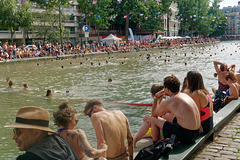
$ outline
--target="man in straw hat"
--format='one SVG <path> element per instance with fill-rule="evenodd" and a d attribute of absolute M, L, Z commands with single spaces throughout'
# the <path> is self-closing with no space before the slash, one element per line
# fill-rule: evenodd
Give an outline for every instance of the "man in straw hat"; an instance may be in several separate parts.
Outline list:
<path fill-rule="evenodd" d="M 54 133 L 49 127 L 49 112 L 42 108 L 38 107 L 23 107 L 17 112 L 16 119 L 14 124 L 3 126 L 9 128 L 14 128 L 14 134 L 13 138 L 17 144 L 18 148 L 22 151 L 26 151 L 26 153 L 17 157 L 17 160 L 38 160 L 42 159 L 55 160 L 59 159 L 74 160 L 78 159 L 75 153 L 72 149 L 68 142 L 60 136 Z"/>

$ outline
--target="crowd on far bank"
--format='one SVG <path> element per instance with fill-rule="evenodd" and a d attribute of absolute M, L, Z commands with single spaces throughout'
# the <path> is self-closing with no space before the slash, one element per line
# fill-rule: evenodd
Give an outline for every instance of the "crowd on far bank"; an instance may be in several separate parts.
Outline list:
<path fill-rule="evenodd" d="M 37 44 L 33 43 L 30 45 L 25 46 L 24 42 L 17 48 L 16 43 L 10 44 L 12 43 L 5 42 L 0 48 L 0 61 L 4 61 L 8 59 L 17 59 L 26 58 L 41 57 L 52 56 L 65 55 L 74 54 L 83 55 L 87 53 L 98 53 L 105 52 L 109 53 L 116 52 L 129 52 L 134 50 L 136 51 L 143 50 L 147 50 L 153 48 L 180 48 L 186 45 L 203 44 L 210 43 L 214 43 L 220 39 L 208 38 L 203 39 L 201 38 L 197 38 L 189 39 L 184 38 L 180 39 L 154 39 L 150 40 L 150 39 L 144 40 L 146 39 L 139 40 L 134 43 L 130 42 L 122 41 L 119 42 L 115 41 L 110 45 L 105 41 L 98 42 L 94 41 L 91 43 L 85 42 L 84 46 L 79 43 L 75 46 L 69 42 L 64 42 L 62 46 L 61 43 L 57 42 L 52 43 L 50 42 L 46 42 L 43 44 L 39 43 Z"/>

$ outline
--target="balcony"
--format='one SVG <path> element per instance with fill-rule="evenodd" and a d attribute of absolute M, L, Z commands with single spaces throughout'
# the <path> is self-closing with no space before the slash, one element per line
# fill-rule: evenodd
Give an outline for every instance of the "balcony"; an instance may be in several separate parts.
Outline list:
<path fill-rule="evenodd" d="M 1 39 L 11 39 L 11 35 L 10 31 L 4 30 L 0 30 L 0 35 Z M 23 37 L 23 32 L 21 31 L 17 31 L 13 34 L 13 38 L 16 39 L 22 39 Z"/>

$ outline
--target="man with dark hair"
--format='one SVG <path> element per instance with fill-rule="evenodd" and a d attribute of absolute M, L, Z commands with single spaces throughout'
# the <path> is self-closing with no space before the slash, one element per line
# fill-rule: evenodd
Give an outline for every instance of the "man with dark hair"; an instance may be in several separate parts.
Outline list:
<path fill-rule="evenodd" d="M 95 130 L 97 141 L 97 149 L 102 148 L 102 145 L 105 144 L 109 147 L 105 155 L 101 155 L 104 157 L 108 159 L 121 160 L 133 160 L 133 136 L 132 136 L 128 120 L 126 116 L 119 110 L 114 110 L 110 111 L 105 109 L 101 101 L 97 99 L 93 99 L 89 101 L 88 101 L 83 112 L 84 114 L 89 116 L 91 119 L 93 126 Z M 128 141 L 128 146 L 127 148 L 126 146 L 126 141 Z M 127 149 L 128 147 L 128 152 L 130 153 L 127 153 Z"/>
<path fill-rule="evenodd" d="M 199 134 L 200 128 L 200 116 L 199 111 L 196 104 L 192 98 L 186 94 L 179 91 L 180 87 L 180 81 L 174 76 L 167 76 L 164 80 L 164 89 L 155 94 L 154 103 L 158 103 L 152 109 L 152 117 L 148 116 L 149 117 L 144 117 L 146 121 L 151 121 L 151 128 L 153 140 L 154 142 L 158 141 L 161 137 L 162 131 L 164 138 L 169 138 L 173 134 L 175 134 L 177 139 L 180 143 L 188 144 L 194 142 Z M 164 96 L 169 96 L 171 98 L 163 99 Z"/>

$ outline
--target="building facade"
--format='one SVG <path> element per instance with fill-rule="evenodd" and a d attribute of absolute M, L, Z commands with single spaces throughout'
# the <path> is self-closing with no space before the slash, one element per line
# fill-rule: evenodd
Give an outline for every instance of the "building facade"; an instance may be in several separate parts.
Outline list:
<path fill-rule="evenodd" d="M 178 10 L 177 5 L 176 3 L 172 3 L 169 9 L 170 9 L 171 13 L 171 17 L 170 14 L 165 14 L 164 17 L 164 36 L 170 36 L 170 37 L 174 36 L 178 36 L 178 32 L 180 24 L 179 20 L 176 19 L 177 13 L 178 15 Z M 168 33 L 168 22 L 167 18 L 169 17 L 169 35 L 168 35 L 167 31 Z"/>
<path fill-rule="evenodd" d="M 64 14 L 69 16 L 69 18 L 66 23 L 61 24 L 70 31 L 69 38 L 70 39 L 64 39 L 63 37 L 63 42 L 69 42 L 69 41 L 74 44 L 76 44 L 79 42 L 83 43 L 84 41 L 89 40 L 97 40 L 97 31 L 96 29 L 92 27 L 89 29 L 89 33 L 90 37 L 86 40 L 85 35 L 82 29 L 83 25 L 87 25 L 86 19 L 84 19 L 81 10 L 80 11 L 79 6 L 76 1 L 74 4 L 64 9 Z M 156 37 L 161 34 L 163 36 L 167 36 L 168 25 L 168 21 L 167 19 L 169 16 L 169 36 L 178 36 L 178 31 L 180 22 L 176 19 L 177 11 L 178 13 L 177 5 L 176 3 L 172 3 L 170 7 L 171 14 L 165 14 L 161 25 L 164 27 L 164 31 L 159 31 L 155 33 L 155 37 Z M 13 38 L 15 43 L 16 41 L 17 46 L 21 45 L 22 43 L 29 44 L 32 42 L 42 41 L 42 38 L 37 37 L 36 31 L 32 31 L 24 30 L 23 28 L 20 28 L 14 33 Z M 108 29 L 104 30 L 100 30 L 101 35 L 107 36 L 111 33 L 114 34 L 123 35 L 125 34 L 124 30 L 115 30 L 115 29 L 111 27 Z M 2 43 L 6 41 L 10 41 L 11 39 L 10 31 L 8 30 L 0 30 L 0 40 Z M 33 5 L 32 11 L 35 12 L 40 13 L 44 11 L 43 9 L 39 8 L 38 8 L 36 3 L 31 4 Z M 140 35 L 142 34 L 146 35 L 146 34 L 150 35 L 151 33 L 152 32 L 145 31 L 141 31 L 141 33 L 135 33 Z M 36 23 L 38 22 L 34 22 L 34 25 L 40 25 Z M 55 14 L 58 14 L 57 10 Z M 91 36 L 91 35 L 95 35 L 96 36 Z"/>
<path fill-rule="evenodd" d="M 228 29 L 226 31 L 226 35 L 237 35 L 235 36 L 240 35 L 240 1 L 238 1 L 238 5 L 233 7 L 225 7 L 222 9 L 220 9 L 221 12 L 225 14 L 228 20 L 229 24 Z"/>

